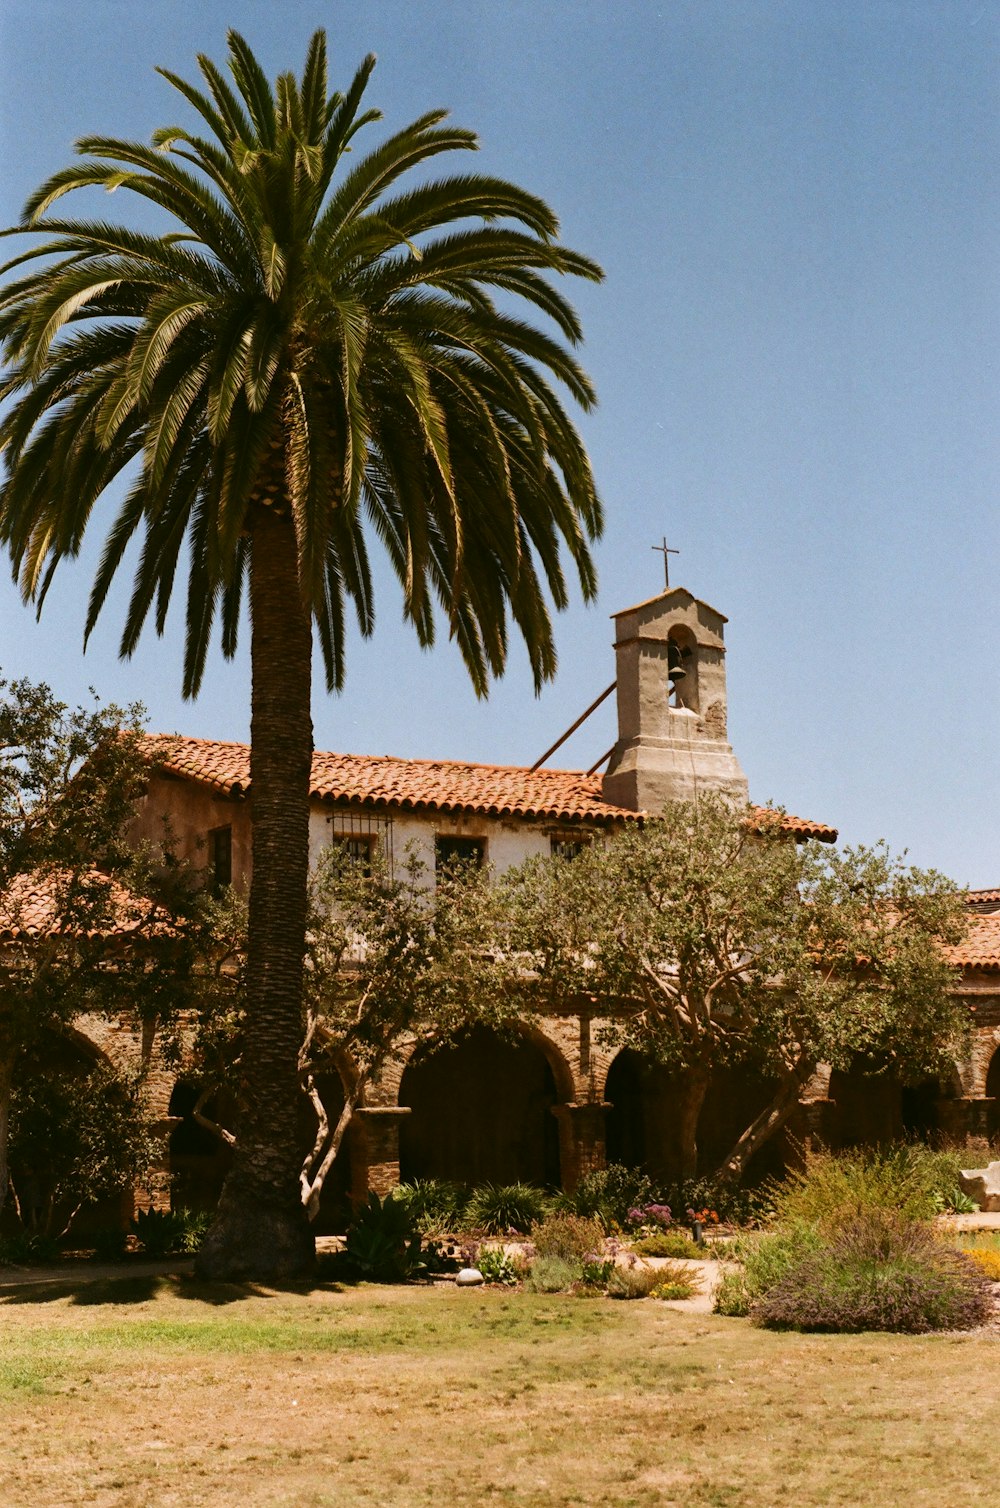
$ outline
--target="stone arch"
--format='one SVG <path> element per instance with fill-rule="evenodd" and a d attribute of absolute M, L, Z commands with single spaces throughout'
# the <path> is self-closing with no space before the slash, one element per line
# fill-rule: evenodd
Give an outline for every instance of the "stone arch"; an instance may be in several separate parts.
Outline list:
<path fill-rule="evenodd" d="M 987 1067 L 984 1085 L 986 1103 L 985 1126 L 986 1134 L 991 1142 L 1000 1139 L 1000 1043 L 994 1049 Z"/>
<path fill-rule="evenodd" d="M 60 1035 L 80 1049 L 81 1053 L 94 1063 L 99 1064 L 117 1073 L 121 1071 L 123 1065 L 118 1055 L 109 1050 L 111 1044 L 99 1039 L 97 1035 L 85 1030 L 79 1023 L 69 1023 L 61 1028 Z"/>
<path fill-rule="evenodd" d="M 606 1141 L 608 1161 L 640 1167 L 664 1183 L 679 1181 L 684 1177 L 680 1125 L 687 1077 L 684 1068 L 661 1065 L 632 1049 L 622 1049 L 611 1062 L 605 1082 L 605 1098 L 608 1102 Z M 772 1098 L 778 1086 L 777 1081 L 749 1066 L 715 1069 L 697 1118 L 698 1176 L 714 1172 L 740 1135 Z M 749 1181 L 757 1181 L 785 1168 L 785 1138 L 777 1136 L 760 1150 L 750 1166 Z"/>
<path fill-rule="evenodd" d="M 9 1146 L 11 1180 L 28 1223 L 33 1218 L 44 1219 L 51 1202 L 51 1234 L 57 1233 L 71 1221 L 74 1233 L 120 1225 L 132 1214 L 132 1194 L 126 1190 L 99 1196 L 74 1208 L 78 1199 L 69 1196 L 55 1197 L 52 1150 L 57 1144 L 48 1140 L 54 1127 L 43 1112 L 40 1136 L 37 1125 L 22 1147 Z M 72 1024 L 63 1023 L 44 1027 L 33 1043 L 18 1054 L 13 1092 L 28 1091 L 39 1081 L 86 1081 L 95 1069 L 106 1069 L 117 1078 L 112 1085 L 112 1097 L 123 1101 L 126 1097 L 118 1086 L 119 1065 L 89 1033 Z M 15 1220 L 15 1200 L 6 1201 L 5 1222 Z M 58 1146 L 65 1148 L 64 1131 L 58 1130 Z M 46 1107 L 50 1096 L 42 1095 L 36 1103 Z"/>
<path fill-rule="evenodd" d="M 171 1127 L 167 1139 L 167 1166 L 171 1206 L 199 1211 L 215 1210 L 226 1174 L 232 1164 L 232 1150 L 223 1140 L 195 1119 L 194 1112 L 201 1090 L 197 1082 L 187 1075 L 181 1074 L 173 1083 L 167 1109 Z M 224 1088 L 217 1091 L 204 1106 L 205 1115 L 220 1125 L 232 1130 L 236 1108 L 232 1097 Z"/>
<path fill-rule="evenodd" d="M 741 1135 L 770 1104 L 779 1088 L 781 1080 L 758 1065 L 745 1063 L 716 1069 L 703 1102 L 698 1127 L 699 1173 L 711 1174 L 721 1165 Z M 746 1184 L 755 1186 L 771 1177 L 779 1177 L 785 1172 L 789 1157 L 789 1140 L 783 1131 L 777 1131 L 760 1147 L 747 1166 L 743 1179 Z"/>
<path fill-rule="evenodd" d="M 546 1186 L 560 1185 L 559 1131 L 553 1109 L 572 1088 L 572 1076 L 560 1050 L 538 1028 L 525 1028 L 508 1038 L 483 1026 L 475 1026 L 449 1045 L 431 1052 L 413 1052 L 401 1070 L 397 1103 L 404 1112 L 399 1122 L 399 1161 L 402 1180 L 435 1177 L 468 1184 L 525 1182 Z"/>
<path fill-rule="evenodd" d="M 975 1032 L 972 1050 L 972 1061 L 968 1092 L 971 1098 L 982 1099 L 988 1095 L 987 1083 L 989 1072 L 1000 1046 L 1000 1026 L 978 1027 Z"/>
<path fill-rule="evenodd" d="M 694 633 L 685 623 L 672 625 L 669 631 L 667 642 L 668 673 L 673 672 L 676 666 L 682 673 L 680 679 L 675 682 L 670 680 L 670 702 L 673 706 L 686 708 L 696 713 L 700 712 L 699 657 L 699 647 Z"/>
<path fill-rule="evenodd" d="M 844 1147 L 879 1144 L 907 1138 L 928 1140 L 953 1130 L 951 1106 L 957 1106 L 963 1090 L 958 1069 L 953 1064 L 941 1075 L 931 1075 L 912 1083 L 903 1083 L 898 1075 L 880 1065 L 859 1057 L 849 1070 L 832 1070 L 830 1077 L 829 1098 L 833 1105 L 833 1135 L 836 1144 Z"/>
<path fill-rule="evenodd" d="M 604 1087 L 604 1098 L 608 1105 L 606 1117 L 606 1149 L 608 1161 L 643 1169 L 662 1181 L 671 1181 L 681 1176 L 679 1133 L 679 1103 L 683 1085 L 683 1072 L 655 1062 L 632 1048 L 622 1048 L 608 1064 Z"/>

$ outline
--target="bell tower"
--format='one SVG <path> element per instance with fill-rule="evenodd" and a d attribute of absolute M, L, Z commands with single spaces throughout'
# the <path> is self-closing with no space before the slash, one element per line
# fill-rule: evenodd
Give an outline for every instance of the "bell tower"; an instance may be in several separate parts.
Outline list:
<path fill-rule="evenodd" d="M 741 803 L 748 799 L 748 782 L 728 742 L 724 631 L 726 617 L 679 586 L 614 615 L 617 674 L 618 739 L 601 785 L 605 799 L 617 805 L 654 814 L 673 800 L 693 800 L 705 790 L 719 790 Z"/>

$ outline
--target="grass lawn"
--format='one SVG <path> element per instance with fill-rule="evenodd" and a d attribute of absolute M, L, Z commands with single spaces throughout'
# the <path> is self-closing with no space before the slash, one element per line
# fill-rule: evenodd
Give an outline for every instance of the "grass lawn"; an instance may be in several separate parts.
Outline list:
<path fill-rule="evenodd" d="M 126 1277 L 106 1282 L 30 1286 L 0 1291 L 0 1500 L 6 1508 L 273 1505 L 534 1505 L 692 1505 L 733 1508 L 778 1504 L 964 1505 L 996 1500 L 1000 1433 L 1000 1339 L 994 1334 L 928 1337 L 813 1337 L 764 1333 L 749 1324 L 672 1309 L 651 1300 L 629 1303 L 447 1288 L 319 1288 L 307 1293 L 200 1287 L 174 1279 Z"/>

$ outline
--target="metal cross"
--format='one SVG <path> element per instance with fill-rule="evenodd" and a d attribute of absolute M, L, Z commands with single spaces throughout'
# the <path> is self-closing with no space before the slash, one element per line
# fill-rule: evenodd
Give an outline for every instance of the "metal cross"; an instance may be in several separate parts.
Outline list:
<path fill-rule="evenodd" d="M 654 546 L 650 548 L 656 551 L 663 553 L 664 557 L 665 589 L 669 590 L 669 554 L 679 554 L 680 550 L 667 547 L 665 535 L 661 546 Z"/>

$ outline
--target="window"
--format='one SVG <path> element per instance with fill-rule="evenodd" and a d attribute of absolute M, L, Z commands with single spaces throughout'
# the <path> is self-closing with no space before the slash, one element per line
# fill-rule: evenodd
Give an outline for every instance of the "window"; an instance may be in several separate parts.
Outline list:
<path fill-rule="evenodd" d="M 232 884 L 232 828 L 228 825 L 208 831 L 208 865 L 214 887 L 220 889 Z"/>
<path fill-rule="evenodd" d="M 435 868 L 438 872 L 448 869 L 456 870 L 464 866 L 482 867 L 485 857 L 486 844 L 485 839 L 438 835 L 435 840 Z"/>
<path fill-rule="evenodd" d="M 550 839 L 551 853 L 552 857 L 567 860 L 571 860 L 577 858 L 588 844 L 588 840 L 583 838 L 553 837 Z"/>
<path fill-rule="evenodd" d="M 375 845 L 374 834 L 333 833 L 330 840 L 332 849 L 338 852 L 345 863 L 357 864 L 366 876 L 371 875 L 373 850 Z"/>

